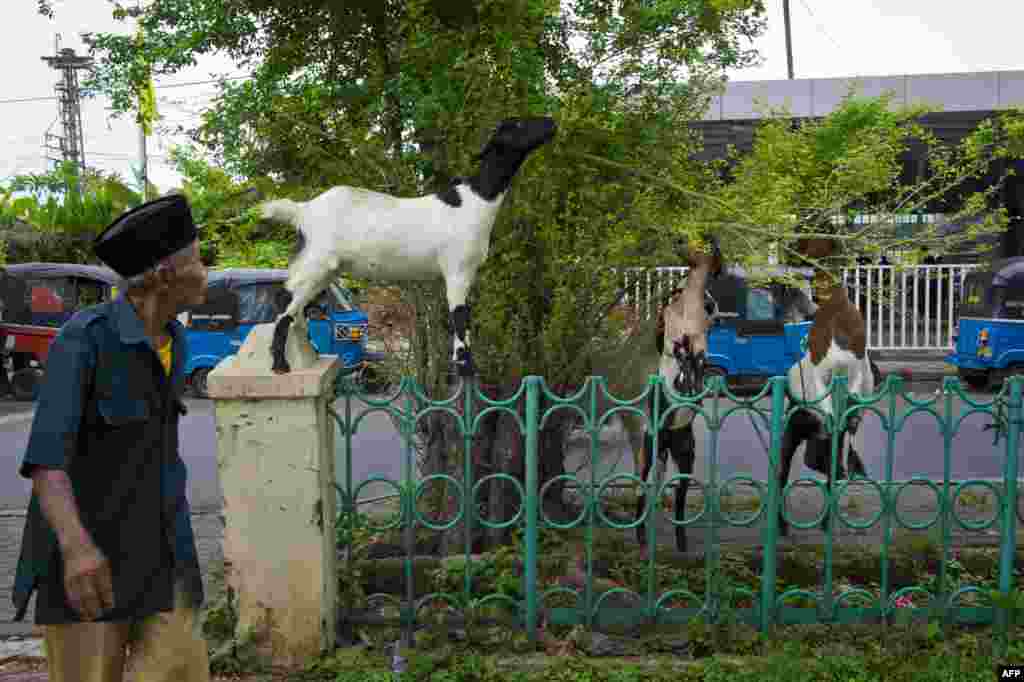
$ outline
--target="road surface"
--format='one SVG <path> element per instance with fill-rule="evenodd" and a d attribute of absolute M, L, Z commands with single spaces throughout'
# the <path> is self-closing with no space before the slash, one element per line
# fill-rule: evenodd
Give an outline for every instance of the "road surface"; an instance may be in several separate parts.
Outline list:
<path fill-rule="evenodd" d="M 188 497 L 194 512 L 217 512 L 220 507 L 220 491 L 216 467 L 215 424 L 211 401 L 186 400 L 189 412 L 181 421 L 181 452 L 189 473 Z M 717 443 L 718 480 L 742 473 L 762 481 L 768 476 L 768 430 L 760 419 L 756 427 L 747 412 L 736 412 L 725 419 Z M 357 483 L 372 475 L 402 480 L 406 450 L 390 419 L 381 413 L 367 415 L 352 438 L 353 478 Z M 4 401 L 0 403 L 0 469 L 9 473 L 0 477 L 0 511 L 23 510 L 27 505 L 31 484 L 16 473 L 30 430 L 33 404 Z M 893 480 L 922 476 L 940 480 L 943 476 L 943 441 L 933 417 L 922 413 L 911 415 L 893 441 Z M 992 433 L 982 428 L 992 420 L 986 415 L 976 414 L 965 419 L 952 442 L 950 478 L 975 478 L 1001 479 L 1005 460 L 1005 441 L 994 447 Z M 876 414 L 868 414 L 854 442 L 872 478 L 884 480 L 888 436 Z M 615 423 L 603 434 L 596 475 L 632 471 L 632 452 L 622 433 Z M 695 477 L 704 480 L 710 463 L 710 431 L 699 417 L 696 424 L 697 458 Z M 579 436 L 570 441 L 569 469 L 584 467 L 580 476 L 590 478 L 585 467 L 589 442 Z M 390 486 L 374 483 L 364 487 L 361 498 L 394 492 Z M 802 452 L 797 452 L 791 477 L 813 475 L 802 463 Z M 343 441 L 337 432 L 338 456 L 335 463 L 340 481 L 344 475 Z M 770 403 L 765 399 L 759 405 L 766 410 Z M 983 395 L 974 395 L 978 399 L 990 399 Z"/>

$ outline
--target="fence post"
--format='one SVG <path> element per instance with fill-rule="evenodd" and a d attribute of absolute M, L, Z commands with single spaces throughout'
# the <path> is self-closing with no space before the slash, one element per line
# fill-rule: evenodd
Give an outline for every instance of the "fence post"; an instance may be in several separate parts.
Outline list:
<path fill-rule="evenodd" d="M 999 583 L 999 591 L 1005 598 L 1009 595 L 1013 586 L 1013 576 L 1016 551 L 1017 482 L 1018 470 L 1019 443 L 1021 432 L 1022 406 L 1022 376 L 1011 376 L 1009 380 L 1009 402 L 1007 406 L 1007 423 L 1006 460 L 1004 472 L 1004 497 L 1005 501 L 1001 526 L 1003 536 L 1001 544 Z M 1005 651 L 1010 618 L 1009 609 L 999 608 L 996 612 L 996 620 L 1001 648 Z"/>
<path fill-rule="evenodd" d="M 770 446 L 769 457 L 770 461 L 767 494 L 768 498 L 765 502 L 768 515 L 765 530 L 761 588 L 760 629 L 762 633 L 769 633 L 775 618 L 778 525 L 781 492 L 778 481 L 778 468 L 781 455 L 781 445 L 784 428 L 786 378 L 781 376 L 771 377 L 772 388 Z"/>
<path fill-rule="evenodd" d="M 538 604 L 538 576 L 537 555 L 539 515 L 538 462 L 538 444 L 540 377 L 526 376 L 526 411 L 525 415 L 526 437 L 525 488 L 526 544 L 525 571 L 526 591 L 526 629 L 530 643 L 536 643 L 538 635 L 537 630 Z"/>

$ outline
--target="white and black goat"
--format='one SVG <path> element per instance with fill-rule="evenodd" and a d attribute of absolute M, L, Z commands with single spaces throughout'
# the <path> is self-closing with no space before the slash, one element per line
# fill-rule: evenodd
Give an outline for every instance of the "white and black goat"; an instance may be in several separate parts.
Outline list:
<path fill-rule="evenodd" d="M 293 297 L 283 315 L 277 321 L 272 343 L 273 371 L 283 374 L 291 370 L 285 358 L 285 341 L 293 320 L 306 332 L 305 307 L 319 295 L 342 270 L 366 279 L 402 280 L 430 280 L 440 276 L 444 278 L 455 337 L 454 359 L 463 377 L 475 372 L 466 337 L 470 316 L 466 298 L 479 268 L 487 258 L 491 230 L 511 181 L 529 154 L 554 138 L 557 124 L 550 117 L 510 118 L 500 123 L 478 157 L 480 165 L 475 175 L 465 179 L 456 179 L 446 191 L 420 197 L 403 198 L 345 185 L 332 188 L 306 203 L 283 199 L 261 204 L 262 216 L 295 225 L 299 234 L 299 247 L 285 286 Z"/>

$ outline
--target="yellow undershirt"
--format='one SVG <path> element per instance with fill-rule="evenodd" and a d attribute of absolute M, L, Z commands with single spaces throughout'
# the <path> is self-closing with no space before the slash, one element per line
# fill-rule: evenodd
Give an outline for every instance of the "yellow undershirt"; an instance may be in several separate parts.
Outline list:
<path fill-rule="evenodd" d="M 169 340 L 162 348 L 158 349 L 158 355 L 163 365 L 168 376 L 170 375 L 172 366 L 171 362 L 172 360 L 172 344 L 171 340 Z"/>

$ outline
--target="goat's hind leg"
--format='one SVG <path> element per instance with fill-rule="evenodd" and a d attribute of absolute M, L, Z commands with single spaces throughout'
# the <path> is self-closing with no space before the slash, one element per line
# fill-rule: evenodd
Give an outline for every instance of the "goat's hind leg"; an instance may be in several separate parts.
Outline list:
<path fill-rule="evenodd" d="M 304 333 L 308 329 L 304 314 L 305 308 L 327 285 L 328 280 L 318 281 L 300 279 L 293 284 L 290 279 L 286 286 L 292 294 L 292 299 L 282 316 L 277 320 L 271 345 L 272 365 L 272 371 L 279 374 L 289 373 L 291 368 L 286 358 L 286 347 L 287 339 L 292 324 L 298 320 L 297 325 Z"/>
<path fill-rule="evenodd" d="M 800 443 L 806 437 L 801 428 L 802 424 L 794 421 L 800 418 L 801 412 L 797 412 L 789 419 L 784 432 L 780 452 L 780 459 L 778 463 L 777 480 L 779 495 L 779 512 L 778 527 L 780 536 L 789 536 L 789 526 L 784 517 L 785 498 L 784 491 L 790 475 L 792 460 Z"/>
<path fill-rule="evenodd" d="M 292 316 L 288 314 L 284 314 L 277 320 L 271 345 L 272 365 L 272 371 L 277 374 L 290 373 L 290 366 L 285 356 L 285 350 L 287 337 L 293 320 Z"/>
<path fill-rule="evenodd" d="M 643 442 L 638 459 L 638 472 L 641 479 L 640 493 L 637 500 L 635 519 L 641 518 L 647 504 L 646 483 L 655 455 L 653 435 L 646 428 L 643 435 Z M 649 518 L 636 526 L 636 535 L 638 543 L 642 546 L 646 546 L 647 542 L 646 529 L 646 523 L 652 520 Z"/>
<path fill-rule="evenodd" d="M 695 439 L 692 424 L 691 424 L 673 433 L 670 439 L 672 457 L 680 474 L 688 476 L 693 475 L 696 451 Z M 688 548 L 686 526 L 680 525 L 686 518 L 686 499 L 690 482 L 690 478 L 681 478 L 676 489 L 674 514 L 676 523 L 675 528 L 677 551 L 685 553 Z"/>

